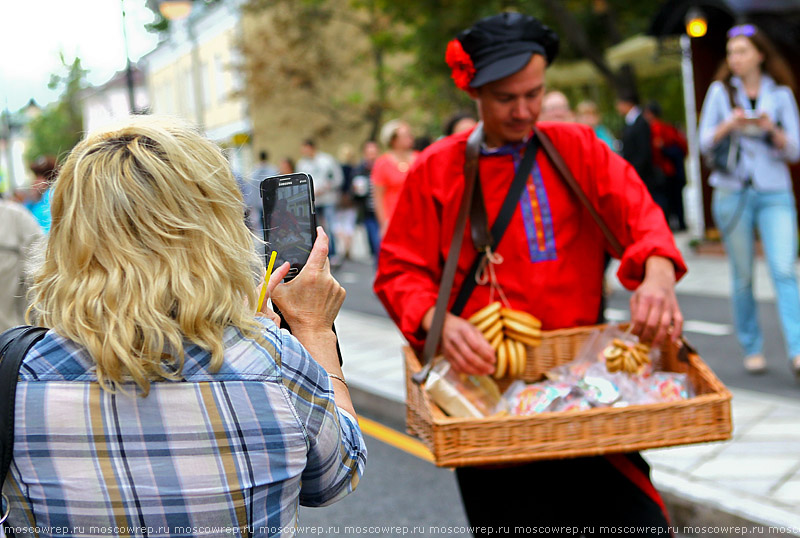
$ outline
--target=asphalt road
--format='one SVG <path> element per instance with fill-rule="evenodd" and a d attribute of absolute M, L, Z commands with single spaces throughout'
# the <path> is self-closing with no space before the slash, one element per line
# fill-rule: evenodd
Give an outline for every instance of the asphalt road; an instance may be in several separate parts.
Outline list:
<path fill-rule="evenodd" d="M 732 330 L 729 300 L 725 298 L 716 298 L 685 294 L 679 294 L 679 301 L 686 320 L 694 322 L 685 331 L 686 338 L 695 346 L 703 359 L 726 385 L 800 400 L 800 386 L 795 382 L 789 368 L 774 302 L 759 303 L 759 313 L 765 340 L 765 353 L 768 363 L 767 373 L 755 376 L 748 374 L 742 366 L 741 352 Z M 335 272 L 335 276 L 347 290 L 344 308 L 374 315 L 387 316 L 386 312 L 372 291 L 373 269 L 371 264 L 349 261 Z M 624 291 L 615 290 L 609 299 L 607 312 L 612 320 L 616 317 L 627 317 L 630 294 Z M 728 334 L 718 334 L 727 330 Z"/>
<path fill-rule="evenodd" d="M 454 472 L 448 469 L 442 469 L 365 435 L 369 454 L 366 471 L 355 493 L 328 507 L 318 508 L 301 508 L 299 512 L 298 536 L 340 536 L 344 537 L 365 536 L 416 536 L 469 536 L 464 530 L 468 523 L 463 511 Z M 397 430 L 404 431 L 403 424 L 392 424 L 382 419 L 384 423 Z M 362 415 L 369 415 L 369 410 L 359 409 Z"/>

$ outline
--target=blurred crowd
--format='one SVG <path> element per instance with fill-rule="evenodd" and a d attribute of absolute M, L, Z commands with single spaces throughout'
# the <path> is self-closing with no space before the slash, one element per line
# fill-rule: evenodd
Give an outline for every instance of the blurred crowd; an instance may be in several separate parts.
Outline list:
<path fill-rule="evenodd" d="M 295 161 L 292 157 L 284 156 L 274 165 L 267 150 L 259 150 L 259 161 L 248 178 L 239 178 L 247 209 L 247 223 L 253 232 L 262 236 L 263 213 L 258 185 L 266 178 L 280 174 L 305 173 L 313 178 L 317 220 L 330 234 L 330 258 L 332 267 L 337 268 L 352 257 L 354 240 L 359 228 L 363 229 L 372 258 L 376 262 L 382 236 L 385 232 L 408 172 L 417 155 L 432 142 L 429 136 L 415 136 L 410 124 L 401 119 L 392 119 L 382 126 L 377 140 L 367 140 L 357 149 L 350 143 L 341 143 L 335 156 L 320 150 L 315 139 L 305 139 L 299 148 L 300 158 Z M 467 112 L 458 112 L 446 120 L 441 137 L 470 129 L 477 123 L 476 116 Z"/>
<path fill-rule="evenodd" d="M 319 149 L 315 139 L 305 139 L 300 146 L 298 160 L 287 155 L 273 162 L 267 150 L 259 150 L 259 160 L 248 177 L 239 179 L 248 209 L 248 225 L 256 234 L 261 235 L 262 212 L 259 185 L 262 180 L 271 176 L 296 172 L 307 173 L 313 178 L 318 221 L 331 235 L 330 260 L 335 269 L 352 257 L 354 240 L 358 233 L 364 233 L 371 257 L 376 262 L 382 236 L 386 230 L 409 169 L 418 154 L 432 142 L 429 136 L 416 134 L 409 123 L 401 119 L 392 119 L 382 126 L 377 140 L 366 140 L 358 149 L 348 142 L 340 144 L 335 156 Z M 687 153 L 687 139 L 680 129 L 662 119 L 662 110 L 658 102 L 652 101 L 641 107 L 637 95 L 624 96 L 617 103 L 617 110 L 625 120 L 625 127 L 618 138 L 602 122 L 601 111 L 595 102 L 583 99 L 573 110 L 565 93 L 554 90 L 544 95 L 540 121 L 577 122 L 591 126 L 597 137 L 633 164 L 675 231 L 686 231 L 682 192 L 686 182 L 684 160 Z M 458 112 L 445 120 L 440 138 L 471 129 L 477 122 L 477 116 L 470 112 Z"/>

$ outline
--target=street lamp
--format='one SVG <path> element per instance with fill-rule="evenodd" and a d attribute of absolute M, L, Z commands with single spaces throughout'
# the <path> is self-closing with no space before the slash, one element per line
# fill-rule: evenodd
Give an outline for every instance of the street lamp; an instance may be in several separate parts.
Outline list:
<path fill-rule="evenodd" d="M 708 27 L 707 21 L 702 11 L 698 7 L 693 7 L 687 12 L 686 19 L 686 33 L 693 38 L 698 38 L 702 37 L 706 34 Z"/>
<path fill-rule="evenodd" d="M 165 18 L 171 21 L 178 20 L 187 19 L 186 26 L 187 33 L 191 46 L 191 63 L 192 81 L 194 100 L 195 121 L 200 129 L 204 131 L 204 108 L 202 83 L 202 79 L 200 71 L 200 60 L 199 49 L 192 19 L 189 16 L 193 8 L 192 0 L 160 0 L 159 5 L 159 11 Z"/>
<path fill-rule="evenodd" d="M 192 8 L 192 4 L 191 0 L 162 0 L 159 4 L 159 11 L 167 20 L 182 20 L 190 15 Z"/>
<path fill-rule="evenodd" d="M 691 38 L 698 38 L 705 35 L 708 27 L 704 14 L 700 9 L 693 7 L 687 12 L 685 20 L 686 32 L 680 36 L 681 56 L 681 66 L 683 86 L 688 148 L 688 179 L 691 186 L 690 195 L 693 199 L 691 204 L 686 204 L 692 209 L 693 217 L 691 221 L 694 239 L 703 239 L 705 229 L 702 186 L 700 169 L 695 90 L 691 45 Z"/>

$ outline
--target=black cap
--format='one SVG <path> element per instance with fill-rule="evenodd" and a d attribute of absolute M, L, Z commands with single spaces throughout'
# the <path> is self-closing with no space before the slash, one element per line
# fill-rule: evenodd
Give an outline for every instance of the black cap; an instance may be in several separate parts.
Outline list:
<path fill-rule="evenodd" d="M 475 88 L 515 73 L 525 67 L 533 54 L 539 54 L 545 57 L 548 65 L 552 64 L 558 52 L 559 39 L 556 33 L 534 17 L 513 12 L 507 12 L 486 18 L 479 21 L 472 27 L 460 33 L 457 38 L 472 61 L 476 72 L 474 78 L 470 81 L 469 86 Z"/>

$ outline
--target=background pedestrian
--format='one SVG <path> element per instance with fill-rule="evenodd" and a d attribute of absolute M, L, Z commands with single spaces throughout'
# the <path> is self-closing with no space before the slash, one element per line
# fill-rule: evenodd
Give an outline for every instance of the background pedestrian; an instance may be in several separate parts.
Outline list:
<path fill-rule="evenodd" d="M 788 163 L 800 160 L 800 122 L 794 92 L 794 78 L 785 59 L 779 54 L 767 36 L 752 24 L 746 24 L 730 28 L 726 47 L 727 55 L 707 93 L 702 109 L 699 129 L 701 151 L 709 153 L 726 138 L 739 148 L 737 160 L 732 170 L 713 169 L 709 182 L 714 188 L 712 207 L 714 219 L 721 232 L 731 267 L 733 316 L 737 337 L 745 355 L 744 366 L 749 373 L 762 373 L 768 363 L 763 354 L 763 335 L 758 321 L 756 304 L 753 294 L 753 271 L 755 235 L 760 237 L 776 293 L 778 311 L 791 369 L 800 379 L 800 300 L 795 269 L 798 245 L 797 214 Z"/>

